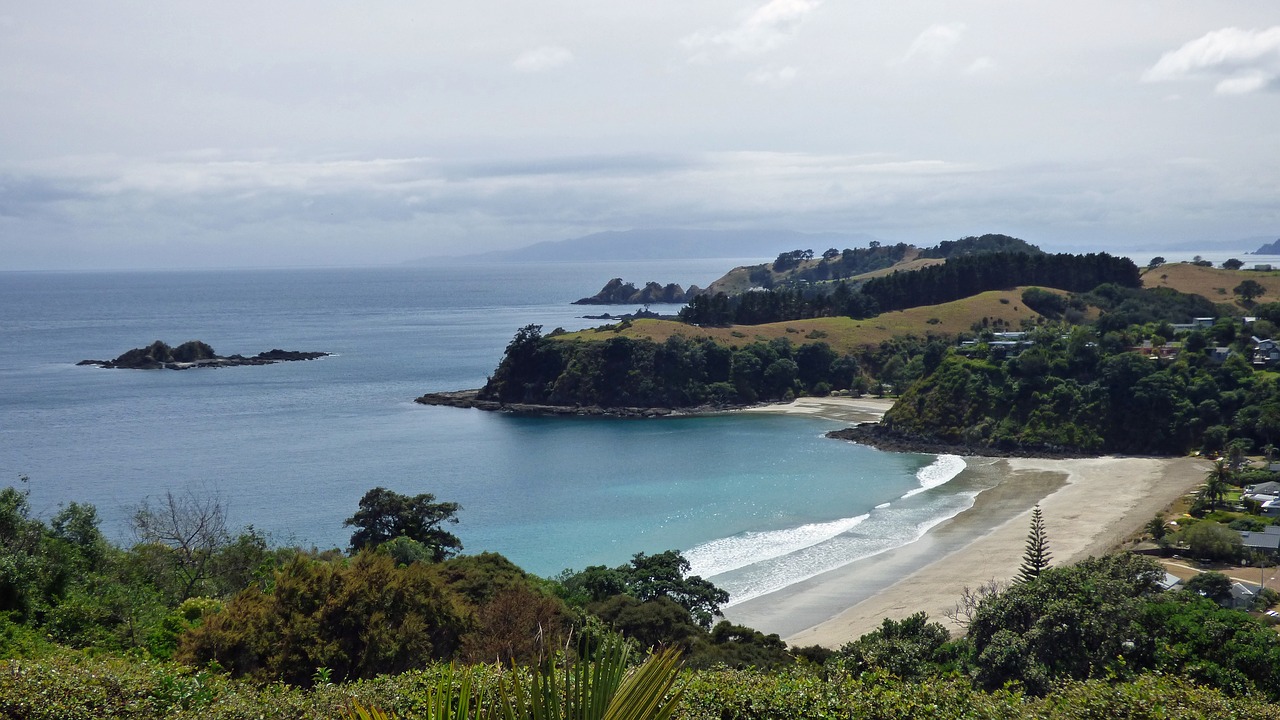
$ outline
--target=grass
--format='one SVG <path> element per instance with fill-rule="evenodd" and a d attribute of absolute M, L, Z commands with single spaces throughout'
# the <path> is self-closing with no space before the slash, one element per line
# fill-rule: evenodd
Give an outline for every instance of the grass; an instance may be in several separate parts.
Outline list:
<path fill-rule="evenodd" d="M 886 313 L 864 320 L 838 317 L 797 320 L 762 325 L 719 328 L 700 328 L 672 321 L 645 319 L 634 320 L 630 327 L 617 331 L 592 329 L 556 336 L 560 341 L 602 340 L 618 336 L 662 342 L 674 335 L 691 339 L 709 337 L 725 345 L 739 345 L 752 341 L 785 337 L 798 344 L 823 341 L 839 352 L 853 352 L 904 335 L 954 336 L 971 330 L 972 326 L 986 318 L 993 324 L 999 318 L 1010 331 L 1019 329 L 1024 319 L 1038 320 L 1041 316 L 1021 303 L 1022 287 L 1011 290 L 986 292 L 953 302 Z"/>
<path fill-rule="evenodd" d="M 1266 294 L 1254 299 L 1255 303 L 1273 302 L 1280 299 L 1280 271 L 1263 272 L 1247 270 L 1236 271 L 1199 266 L 1189 263 L 1175 263 L 1163 265 L 1143 273 L 1144 286 L 1148 288 L 1167 287 L 1184 293 L 1199 295 L 1214 303 L 1232 303 L 1243 311 L 1248 310 L 1232 292 L 1234 288 L 1246 279 L 1254 280 L 1266 288 Z"/>

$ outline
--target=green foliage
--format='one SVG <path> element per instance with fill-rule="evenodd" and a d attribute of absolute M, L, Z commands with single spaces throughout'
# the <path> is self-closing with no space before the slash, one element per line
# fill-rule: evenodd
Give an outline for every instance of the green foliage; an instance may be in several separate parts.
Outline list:
<path fill-rule="evenodd" d="M 1178 534 L 1177 539 L 1181 544 L 1185 544 L 1194 556 L 1207 560 L 1218 560 L 1229 561 L 1239 559 L 1243 552 L 1242 539 L 1238 533 L 1225 526 L 1210 520 L 1195 523 L 1195 524 Z"/>
<path fill-rule="evenodd" d="M 837 316 L 868 317 L 879 313 L 953 301 L 991 290 L 1012 288 L 1021 285 L 1038 285 L 1083 293 L 1105 283 L 1135 288 L 1141 284 L 1137 268 L 1130 260 L 1103 254 L 1074 255 L 1068 254 L 1047 255 L 1037 250 L 1029 251 L 1023 246 L 1007 250 L 950 253 L 947 263 L 871 278 L 856 289 L 841 281 L 830 291 L 799 286 L 758 290 L 729 297 L 722 294 L 696 297 L 680 314 L 681 321 L 696 325 L 719 326 L 730 324 L 750 325 L 808 318 Z"/>
<path fill-rule="evenodd" d="M 357 528 L 350 539 L 352 552 L 375 548 L 397 538 L 405 538 L 419 544 L 418 548 L 402 545 L 394 548 L 398 562 L 410 557 L 418 550 L 429 561 L 438 562 L 461 550 L 461 541 L 454 535 L 440 528 L 443 523 L 459 523 L 456 514 L 462 507 L 454 502 L 434 502 L 434 495 L 427 493 L 411 496 L 403 495 L 378 486 L 365 493 L 359 502 L 359 508 L 353 516 L 344 521 L 343 525 Z"/>
<path fill-rule="evenodd" d="M 1050 319 L 1056 320 L 1061 318 L 1068 308 L 1068 299 L 1062 295 L 1048 291 L 1038 287 L 1030 287 L 1023 291 L 1021 298 L 1024 304 L 1029 308 Z"/>
<path fill-rule="evenodd" d="M 759 342 L 731 350 L 706 337 L 694 341 L 675 335 L 662 343 L 616 336 L 600 342 L 569 343 L 538 338 L 513 341 L 495 373 L 480 393 L 482 398 L 510 402 L 571 406 L 630 407 L 686 407 L 710 404 L 737 404 L 780 399 L 803 392 L 814 393 L 820 385 L 832 389 L 850 389 L 860 368 L 856 359 L 838 356 L 826 343 L 806 344 L 797 349 L 787 340 Z"/>
<path fill-rule="evenodd" d="M 1046 569 L 1032 581 L 1019 583 L 980 604 L 968 629 L 978 684 L 993 689 L 1015 681 L 1035 693 L 1045 693 L 1056 679 L 1085 679 L 1120 674 L 1149 665 L 1154 649 L 1141 621 L 1145 598 L 1155 592 L 1162 570 L 1153 561 L 1139 556 L 1115 555 L 1089 560 L 1074 566 Z"/>
<path fill-rule="evenodd" d="M 899 402 L 886 414 L 883 426 L 892 433 L 978 447 L 1018 448 L 1097 453 L 1102 452 L 1183 455 L 1199 444 L 1228 450 L 1243 439 L 1261 446 L 1280 436 L 1280 388 L 1273 377 L 1256 375 L 1238 353 L 1218 365 L 1201 353 L 1184 352 L 1175 362 L 1157 362 L 1127 350 L 1137 339 L 1111 331 L 1101 338 L 1084 328 L 1049 328 L 1030 334 L 1032 346 L 1004 357 L 979 345 L 966 355 L 950 354 L 932 371 L 904 392 Z"/>
<path fill-rule="evenodd" d="M 1185 590 L 1198 595 L 1219 604 L 1227 602 L 1231 599 L 1232 580 L 1221 572 L 1207 571 L 1198 574 L 1186 583 Z"/>
<path fill-rule="evenodd" d="M 1037 504 L 1033 509 L 1029 532 L 1026 542 L 1023 560 L 1019 570 L 1018 581 L 1025 582 L 1033 580 L 1049 567 L 1052 556 L 1049 550 L 1048 541 L 1041 508 Z"/>
<path fill-rule="evenodd" d="M 950 643 L 950 632 L 940 623 L 928 621 L 927 613 L 918 612 L 900 621 L 885 618 L 879 629 L 843 646 L 829 665 L 842 672 L 856 674 L 872 671 L 882 671 L 903 679 L 910 679 L 926 675 L 937 674 L 956 661 L 955 646 Z"/>
<path fill-rule="evenodd" d="M 466 625 L 440 583 L 422 563 L 399 568 L 389 556 L 363 553 L 344 563 L 295 558 L 275 573 L 272 592 L 250 587 L 228 601 L 223 609 L 180 637 L 177 659 L 198 666 L 214 662 L 236 675 L 301 684 L 309 682 L 316 667 L 329 667 L 336 679 L 347 680 L 417 667 L 431 659 L 448 657 L 457 647 Z"/>
<path fill-rule="evenodd" d="M 1232 289 L 1233 293 L 1240 296 L 1247 303 L 1251 302 L 1254 298 L 1265 294 L 1266 288 L 1255 280 L 1247 279 Z"/>

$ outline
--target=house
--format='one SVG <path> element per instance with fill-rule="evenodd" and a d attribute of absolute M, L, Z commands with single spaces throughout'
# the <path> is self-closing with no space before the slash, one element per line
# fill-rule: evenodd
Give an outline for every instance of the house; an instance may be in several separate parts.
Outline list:
<path fill-rule="evenodd" d="M 1268 530 L 1275 527 L 1278 532 L 1269 532 L 1265 530 L 1261 532 L 1239 531 L 1244 548 L 1271 553 L 1280 553 L 1280 526 L 1268 526 Z"/>
<path fill-rule="evenodd" d="M 1268 366 L 1273 365 L 1280 361 L 1280 343 L 1273 339 L 1260 339 L 1254 336 L 1252 339 L 1255 345 L 1252 360 L 1252 364 L 1256 366 Z"/>
<path fill-rule="evenodd" d="M 1255 263 L 1252 269 L 1256 271 L 1270 272 L 1272 269 L 1272 265 L 1267 263 Z"/>
<path fill-rule="evenodd" d="M 1250 485 L 1245 487 L 1242 493 L 1242 498 L 1253 499 L 1263 503 L 1267 499 L 1273 499 L 1280 496 L 1280 482 L 1272 481 Z M 1280 465 L 1280 463 L 1272 463 L 1271 471 L 1274 472 L 1278 470 L 1273 466 Z M 1264 499 L 1257 496 L 1270 496 Z"/>
<path fill-rule="evenodd" d="M 1157 583 L 1162 591 L 1171 591 L 1181 589 L 1182 584 L 1182 580 L 1176 576 L 1166 571 L 1163 578 Z"/>
<path fill-rule="evenodd" d="M 1231 585 L 1231 599 L 1227 607 L 1234 609 L 1242 609 L 1247 610 L 1251 608 L 1260 588 L 1236 581 Z"/>
<path fill-rule="evenodd" d="M 1196 328 L 1210 328 L 1216 323 L 1216 318 L 1212 317 L 1197 317 L 1193 319 L 1193 323 Z"/>
<path fill-rule="evenodd" d="M 1175 360 L 1181 352 L 1183 344 L 1174 342 L 1168 342 L 1159 346 L 1153 346 L 1150 340 L 1146 340 L 1141 345 L 1130 348 L 1133 351 L 1150 358 L 1162 360 Z"/>
<path fill-rule="evenodd" d="M 1224 363 L 1233 351 L 1230 347 L 1214 347 L 1209 350 L 1209 360 L 1216 364 L 1220 364 Z"/>

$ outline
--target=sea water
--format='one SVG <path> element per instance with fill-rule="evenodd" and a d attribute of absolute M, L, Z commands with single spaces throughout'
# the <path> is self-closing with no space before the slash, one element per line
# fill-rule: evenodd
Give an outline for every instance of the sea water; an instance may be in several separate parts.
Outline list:
<path fill-rule="evenodd" d="M 575 329 L 600 324 L 581 315 L 636 309 L 570 305 L 617 275 L 629 280 L 708 284 L 736 261 L 699 260 L 661 263 L 469 265 L 361 269 L 86 273 L 0 273 L 0 485 L 17 485 L 24 475 L 34 511 L 47 518 L 68 501 L 93 503 L 110 538 L 128 543 L 130 509 L 165 492 L 215 494 L 224 500 L 235 528 L 250 525 L 282 544 L 343 548 L 351 531 L 342 525 L 366 490 L 376 486 L 462 504 L 455 531 L 468 552 L 497 551 L 540 576 L 594 564 L 619 565 L 638 552 L 684 551 L 696 573 L 711 577 L 739 602 L 909 541 L 972 504 L 973 490 L 947 483 L 965 466 L 960 458 L 882 452 L 822 436 L 842 423 L 808 417 L 744 414 L 645 420 L 523 416 L 417 405 L 411 401 L 423 392 L 479 387 L 518 328 L 528 324 Z M 175 345 L 196 338 L 223 354 L 253 354 L 274 348 L 335 353 L 320 360 L 253 367 L 167 371 L 108 370 L 74 365 L 80 359 L 108 359 L 158 339 Z"/>

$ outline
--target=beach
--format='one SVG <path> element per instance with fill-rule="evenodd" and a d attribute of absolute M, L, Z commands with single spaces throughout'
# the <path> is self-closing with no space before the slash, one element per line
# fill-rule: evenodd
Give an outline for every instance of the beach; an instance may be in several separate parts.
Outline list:
<path fill-rule="evenodd" d="M 930 529 L 916 542 L 855 562 L 780 590 L 727 608 L 729 620 L 782 636 L 792 646 L 820 645 L 835 648 L 879 627 L 883 618 L 900 619 L 920 611 L 960 632 L 945 616 L 956 604 L 966 587 L 975 588 L 993 579 L 1005 584 L 1019 572 L 1033 507 L 1041 506 L 1054 564 L 1068 564 L 1117 549 L 1127 537 L 1140 530 L 1152 517 L 1202 482 L 1210 463 L 1194 458 L 1109 457 L 1048 459 L 966 457 L 967 468 L 952 482 L 962 482 L 978 490 L 972 507 Z M 871 416 L 880 400 L 839 398 L 808 399 L 797 407 L 777 406 L 773 412 L 808 413 L 831 417 L 847 402 L 845 413 Z"/>

